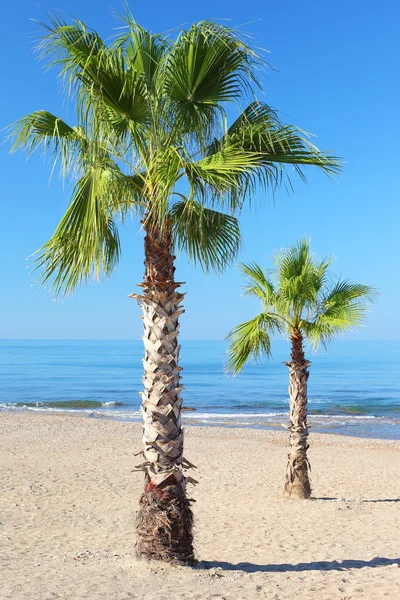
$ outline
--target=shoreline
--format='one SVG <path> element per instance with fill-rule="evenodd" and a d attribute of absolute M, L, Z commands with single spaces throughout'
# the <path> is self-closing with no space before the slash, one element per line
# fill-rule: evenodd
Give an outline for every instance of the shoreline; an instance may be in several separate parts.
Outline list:
<path fill-rule="evenodd" d="M 79 420 L 93 422 L 100 422 L 117 423 L 129 425 L 142 431 L 142 422 L 139 420 L 125 419 L 112 416 L 106 416 L 92 415 L 73 411 L 69 412 L 57 411 L 51 412 L 31 410 L 33 411 L 6 411 L 0 412 L 0 424 L 3 415 L 12 416 L 22 416 L 28 418 L 39 418 L 43 417 L 47 419 L 58 418 L 69 420 Z M 212 436 L 225 435 L 229 432 L 234 435 L 234 432 L 245 432 L 251 435 L 265 435 L 272 438 L 281 439 L 285 442 L 288 435 L 284 427 L 280 429 L 249 425 L 213 423 L 192 421 L 187 423 L 183 420 L 182 426 L 185 430 L 188 428 L 195 430 L 209 430 L 214 432 Z M 357 435 L 349 435 L 333 432 L 321 432 L 313 431 L 310 426 L 309 436 L 313 439 L 330 444 L 333 440 L 337 438 L 339 442 L 345 443 L 351 445 L 352 440 L 357 445 L 364 442 L 374 444 L 380 442 L 400 448 L 400 439 L 372 437 L 365 437 Z M 243 437 L 243 434 L 238 433 L 239 437 Z"/>
<path fill-rule="evenodd" d="M 368 415 L 352 415 L 308 414 L 310 436 L 317 434 L 341 436 L 346 438 L 395 440 L 400 440 L 400 418 Z M 198 417 L 194 411 L 190 417 L 183 413 L 183 426 L 188 427 L 203 427 L 237 429 L 245 429 L 280 432 L 286 432 L 288 419 L 288 413 L 273 413 L 269 414 L 247 413 L 232 414 L 208 413 L 203 414 L 199 412 Z M 18 406 L 0 407 L 0 414 L 32 414 L 48 416 L 61 415 L 75 417 L 141 424 L 141 418 L 139 410 L 102 410 L 98 408 L 73 408 L 69 409 L 52 407 L 41 407 L 39 402 L 37 407 Z"/>

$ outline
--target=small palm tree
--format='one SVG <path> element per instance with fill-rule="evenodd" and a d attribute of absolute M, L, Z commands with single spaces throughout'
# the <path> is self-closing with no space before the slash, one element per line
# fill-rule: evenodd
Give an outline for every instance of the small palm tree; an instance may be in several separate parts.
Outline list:
<path fill-rule="evenodd" d="M 307 339 L 316 350 L 320 343 L 324 346 L 340 333 L 348 331 L 361 323 L 366 313 L 369 303 L 374 300 L 376 293 L 373 288 L 338 279 L 334 284 L 328 272 L 332 259 L 317 260 L 310 250 L 309 241 L 303 239 L 300 243 L 275 254 L 272 259 L 274 268 L 265 272 L 257 263 L 241 264 L 240 268 L 246 279 L 245 294 L 257 298 L 261 304 L 261 312 L 253 319 L 237 326 L 227 335 L 230 342 L 228 350 L 229 358 L 227 368 L 236 375 L 250 358 L 257 359 L 261 356 L 271 357 L 271 334 L 282 334 L 291 341 L 291 361 L 285 363 L 289 369 L 289 394 L 290 400 L 288 461 L 285 486 L 285 495 L 294 498 L 309 498 L 311 493 L 308 457 L 307 392 L 308 368 L 311 363 L 305 358 L 303 343 Z"/>
<path fill-rule="evenodd" d="M 338 159 L 319 151 L 297 127 L 282 124 L 273 110 L 254 99 L 243 109 L 231 126 L 227 126 L 227 105 L 239 106 L 258 84 L 256 74 L 263 62 L 234 31 L 210 21 L 200 22 L 181 32 L 174 41 L 141 28 L 128 12 L 123 33 L 107 46 L 98 34 L 79 21 L 68 24 L 58 17 L 52 17 L 38 50 L 61 70 L 61 77 L 76 106 L 76 125 L 71 126 L 47 111 L 36 111 L 13 125 L 14 149 L 21 148 L 31 152 L 39 147 L 61 164 L 62 174 L 76 179 L 71 203 L 50 240 L 38 251 L 36 265 L 42 272 L 39 282 L 50 285 L 56 294 L 72 292 L 80 283 L 111 274 L 119 261 L 120 249 L 117 224 L 132 215 L 140 219 L 144 232 L 145 274 L 141 294 L 133 294 L 143 310 L 145 356 L 142 401 L 144 421 L 144 460 L 139 467 L 146 473 L 138 525 L 138 554 L 153 558 L 184 561 L 193 560 L 192 515 L 186 492 L 186 469 L 194 466 L 183 457 L 182 406 L 178 335 L 183 296 L 174 277 L 176 249 L 186 251 L 190 259 L 204 268 L 222 271 L 235 256 L 241 240 L 237 214 L 258 184 L 272 190 L 284 180 L 286 166 L 304 178 L 303 166 L 314 165 L 327 174 L 338 172 Z"/>

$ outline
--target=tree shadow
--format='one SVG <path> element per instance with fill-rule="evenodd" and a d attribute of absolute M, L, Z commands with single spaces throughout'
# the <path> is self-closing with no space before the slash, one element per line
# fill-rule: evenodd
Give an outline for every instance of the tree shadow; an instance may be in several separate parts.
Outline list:
<path fill-rule="evenodd" d="M 339 501 L 340 499 L 336 497 L 311 497 L 310 500 L 315 501 L 335 501 Z"/>
<path fill-rule="evenodd" d="M 368 567 L 373 568 L 395 565 L 400 566 L 400 558 L 394 558 L 392 559 L 380 557 L 376 557 L 368 561 L 350 559 L 341 561 L 321 561 L 293 564 L 288 563 L 263 565 L 246 562 L 237 563 L 237 564 L 221 561 L 198 561 L 196 568 L 208 570 L 213 569 L 220 569 L 228 571 L 240 570 L 247 573 L 266 572 L 297 572 L 317 570 L 322 571 L 344 571 L 350 569 L 360 569 Z"/>
<path fill-rule="evenodd" d="M 362 500 L 362 502 L 367 503 L 381 503 L 385 502 L 390 503 L 396 503 L 400 502 L 400 498 L 386 498 L 384 499 L 368 499 Z M 346 502 L 350 502 L 353 500 L 349 499 L 343 499 L 335 497 L 311 497 L 310 500 L 315 501 L 333 501 L 340 502 L 338 501 Z"/>
<path fill-rule="evenodd" d="M 363 500 L 363 502 L 368 503 L 376 503 L 385 502 L 392 503 L 396 503 L 400 502 L 400 498 L 394 498 L 390 499 L 377 499 L 367 500 Z"/>

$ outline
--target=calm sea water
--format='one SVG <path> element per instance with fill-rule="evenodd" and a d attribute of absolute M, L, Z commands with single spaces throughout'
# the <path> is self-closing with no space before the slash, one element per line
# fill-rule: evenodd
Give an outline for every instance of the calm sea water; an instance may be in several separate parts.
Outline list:
<path fill-rule="evenodd" d="M 140 397 L 143 349 L 141 342 L 119 341 L 92 341 L 0 340 L 0 410 L 47 411 L 67 411 L 82 412 L 94 417 L 140 420 Z M 332 345 L 328 352 L 310 353 L 309 408 L 312 431 L 382 438 L 400 439 L 400 342 L 379 342 L 339 341 Z M 288 372 L 282 361 L 289 360 L 289 345 L 283 341 L 274 342 L 274 360 L 246 367 L 241 375 L 234 379 L 224 376 L 225 346 L 221 341 L 183 341 L 181 351 L 184 391 L 184 405 L 196 408 L 196 412 L 185 413 L 185 423 L 206 423 L 212 425 L 247 426 L 282 429 L 287 423 L 288 399 Z"/>

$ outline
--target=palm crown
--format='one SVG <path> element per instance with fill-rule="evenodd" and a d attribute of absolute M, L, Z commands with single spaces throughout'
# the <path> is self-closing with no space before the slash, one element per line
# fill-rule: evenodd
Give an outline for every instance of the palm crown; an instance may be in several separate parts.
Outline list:
<path fill-rule="evenodd" d="M 240 268 L 246 279 L 244 293 L 257 298 L 261 305 L 261 311 L 255 318 L 241 324 L 233 329 L 228 336 L 230 340 L 228 370 L 235 374 L 241 370 L 249 358 L 258 359 L 262 354 L 271 356 L 271 335 L 279 333 L 291 338 L 295 336 L 308 339 L 316 350 L 320 342 L 324 345 L 337 335 L 353 328 L 361 323 L 368 309 L 368 304 L 373 301 L 377 293 L 373 288 L 340 279 L 334 282 L 328 271 L 333 258 L 317 259 L 310 250 L 309 240 L 304 239 L 295 245 L 275 254 L 272 258 L 274 268 L 265 272 L 257 263 L 241 264 Z"/>
<path fill-rule="evenodd" d="M 338 172 L 339 162 L 335 157 L 320 152 L 297 127 L 282 124 L 271 107 L 252 99 L 229 128 L 227 124 L 227 105 L 241 106 L 259 84 L 257 75 L 263 61 L 233 31 L 213 22 L 203 21 L 180 33 L 175 40 L 153 34 L 139 26 L 128 12 L 125 32 L 107 46 L 98 34 L 79 21 L 69 25 L 58 17 L 50 17 L 47 33 L 37 48 L 51 65 L 58 67 L 67 92 L 76 102 L 76 126 L 71 126 L 47 111 L 36 111 L 12 125 L 13 147 L 33 151 L 40 148 L 58 162 L 63 176 L 72 177 L 75 182 L 70 205 L 50 240 L 38 251 L 36 266 L 41 268 L 41 281 L 52 285 L 55 292 L 70 291 L 83 281 L 110 274 L 118 263 L 120 248 L 117 223 L 132 213 L 160 228 L 167 226 L 172 229 L 175 247 L 184 250 L 205 268 L 223 269 L 236 253 L 240 242 L 240 230 L 235 214 L 258 185 L 274 188 L 294 171 L 304 178 L 303 166 L 314 165 L 329 174 Z"/>

